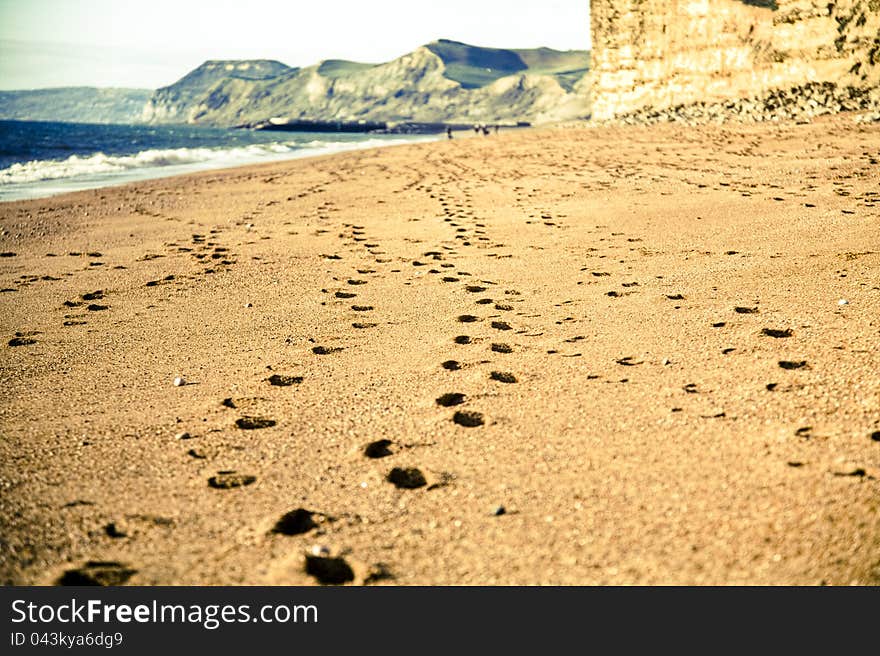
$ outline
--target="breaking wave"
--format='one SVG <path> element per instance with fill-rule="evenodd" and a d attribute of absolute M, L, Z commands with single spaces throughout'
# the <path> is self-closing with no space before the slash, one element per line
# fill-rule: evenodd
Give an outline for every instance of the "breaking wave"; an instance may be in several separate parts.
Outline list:
<path fill-rule="evenodd" d="M 414 140 L 412 138 L 398 140 L 385 138 L 350 141 L 273 142 L 224 148 L 195 148 L 149 149 L 129 155 L 107 155 L 101 152 L 86 156 L 74 155 L 62 160 L 37 160 L 14 164 L 0 171 L 0 186 L 36 183 L 45 181 L 84 178 L 112 178 L 122 174 L 146 174 L 134 176 L 138 178 L 152 177 L 146 173 L 153 169 L 179 168 L 185 171 L 227 167 L 273 160 L 333 153 L 348 150 L 373 147 Z"/>

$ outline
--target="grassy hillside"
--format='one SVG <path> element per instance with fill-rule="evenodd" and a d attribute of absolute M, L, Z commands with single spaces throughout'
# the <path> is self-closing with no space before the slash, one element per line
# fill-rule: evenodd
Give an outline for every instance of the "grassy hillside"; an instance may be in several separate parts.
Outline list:
<path fill-rule="evenodd" d="M 547 48 L 529 49 L 500 49 L 479 47 L 449 40 L 442 39 L 425 46 L 432 52 L 442 59 L 446 68 L 445 77 L 459 83 L 465 89 L 481 88 L 503 77 L 522 72 L 538 75 L 548 75 L 556 78 L 563 87 L 570 90 L 576 81 L 583 77 L 589 69 L 589 51 L 558 51 Z"/>
<path fill-rule="evenodd" d="M 376 65 L 344 60 L 329 59 L 322 62 L 318 65 L 317 72 L 321 75 L 328 78 L 335 79 L 349 77 L 374 67 Z"/>

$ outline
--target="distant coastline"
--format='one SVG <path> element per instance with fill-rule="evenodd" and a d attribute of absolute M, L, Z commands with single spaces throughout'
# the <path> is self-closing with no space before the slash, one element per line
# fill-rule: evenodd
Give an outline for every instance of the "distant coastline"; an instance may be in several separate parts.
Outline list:
<path fill-rule="evenodd" d="M 186 124 L 221 127 L 258 124 L 276 118 L 297 121 L 351 124 L 362 123 L 388 123 L 387 132 L 429 132 L 433 124 L 449 125 L 540 123 L 587 118 L 590 113 L 589 89 L 590 51 L 560 51 L 547 48 L 527 49 L 484 48 L 442 38 L 379 65 L 330 58 L 307 67 L 292 67 L 274 60 L 208 60 L 172 84 L 159 89 L 103 89 L 87 87 L 0 91 L 0 119 L 159 125 Z"/>

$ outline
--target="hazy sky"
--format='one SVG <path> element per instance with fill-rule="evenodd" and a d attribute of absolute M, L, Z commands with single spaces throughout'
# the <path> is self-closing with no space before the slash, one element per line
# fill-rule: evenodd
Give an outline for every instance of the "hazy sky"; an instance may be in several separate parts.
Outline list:
<path fill-rule="evenodd" d="M 0 0 L 0 89 L 14 89 L 75 85 L 157 88 L 171 83 L 207 59 L 270 58 L 295 66 L 309 65 L 326 58 L 343 58 L 369 62 L 388 61 L 436 38 L 449 38 L 477 45 L 499 47 L 548 47 L 562 49 L 589 49 L 589 0 L 443 0 L 439 2 L 411 0 L 249 0 Z"/>

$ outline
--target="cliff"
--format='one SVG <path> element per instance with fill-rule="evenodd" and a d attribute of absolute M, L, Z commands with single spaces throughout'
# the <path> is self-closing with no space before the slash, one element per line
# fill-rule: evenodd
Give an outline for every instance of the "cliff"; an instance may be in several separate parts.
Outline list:
<path fill-rule="evenodd" d="M 607 119 L 648 107 L 657 109 L 698 102 L 712 103 L 820 82 L 832 82 L 842 87 L 873 88 L 880 86 L 880 0 L 777 0 L 591 0 L 593 118 Z"/>
<path fill-rule="evenodd" d="M 373 65 L 332 59 L 299 70 L 276 62 L 207 62 L 174 84 L 156 91 L 144 109 L 142 119 L 147 122 L 168 123 L 193 123 L 221 126 L 248 124 L 274 117 L 347 121 L 488 122 L 522 120 L 541 122 L 585 117 L 589 114 L 588 83 L 589 52 L 583 51 L 560 52 L 548 49 L 512 50 L 481 48 L 441 39 L 387 63 Z"/>

